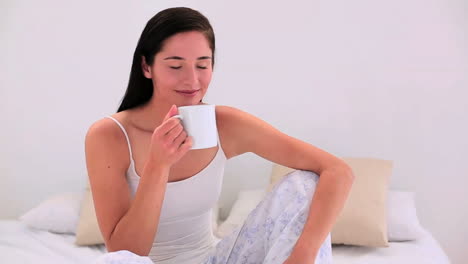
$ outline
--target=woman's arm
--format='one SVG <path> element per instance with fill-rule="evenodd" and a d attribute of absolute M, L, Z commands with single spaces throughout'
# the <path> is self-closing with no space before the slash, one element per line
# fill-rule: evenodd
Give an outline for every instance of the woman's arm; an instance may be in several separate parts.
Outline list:
<path fill-rule="evenodd" d="M 125 137 L 118 127 L 110 120 L 104 119 L 94 124 L 87 133 L 85 142 L 86 162 L 98 223 L 108 251 L 128 250 L 136 254 L 144 256 L 148 255 L 153 244 L 158 225 L 169 172 L 169 168 L 157 165 L 157 163 L 147 161 L 141 176 L 140 182 L 133 201 L 131 200 L 129 187 L 126 178 L 126 173 L 129 163 L 129 152 Z"/>
<path fill-rule="evenodd" d="M 312 255 L 316 253 L 332 228 L 347 199 L 354 177 L 351 169 L 344 161 L 314 146 L 284 134 L 265 122 L 247 113 L 231 107 L 219 106 L 217 110 L 225 125 L 230 137 L 235 144 L 232 148 L 236 155 L 248 152 L 252 152 L 275 163 L 296 169 L 312 171 L 320 176 L 318 184 L 311 205 L 308 218 L 301 235 L 295 247 L 295 252 L 307 253 L 312 256 L 303 256 L 308 259 L 313 259 Z"/>

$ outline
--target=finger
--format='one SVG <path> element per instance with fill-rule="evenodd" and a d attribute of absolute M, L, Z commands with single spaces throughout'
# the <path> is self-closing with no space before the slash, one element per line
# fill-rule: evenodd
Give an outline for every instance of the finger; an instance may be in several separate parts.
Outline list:
<path fill-rule="evenodd" d="M 162 124 L 159 129 L 160 132 L 163 136 L 170 132 L 172 129 L 179 125 L 181 125 L 181 123 L 180 119 L 171 117 Z"/>
<path fill-rule="evenodd" d="M 163 123 L 167 120 L 173 116 L 178 114 L 178 110 L 176 106 L 174 105 L 172 105 L 165 117 L 164 116 Z"/>
<path fill-rule="evenodd" d="M 191 136 L 187 136 L 189 137 L 186 137 L 184 141 L 183 141 L 179 147 L 179 151 L 185 151 L 191 149 L 191 148 L 193 144 L 193 138 Z"/>
<path fill-rule="evenodd" d="M 165 135 L 165 139 L 169 141 L 169 143 L 170 143 L 174 142 L 177 137 L 184 131 L 182 125 L 179 124 L 172 129 Z"/>
<path fill-rule="evenodd" d="M 187 137 L 188 136 L 186 132 L 184 131 L 182 131 L 174 140 L 174 145 L 178 147 L 179 148 L 180 146 Z"/>

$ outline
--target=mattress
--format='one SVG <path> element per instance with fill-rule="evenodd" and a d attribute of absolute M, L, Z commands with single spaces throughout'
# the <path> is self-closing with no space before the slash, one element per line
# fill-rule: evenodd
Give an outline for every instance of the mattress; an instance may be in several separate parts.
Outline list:
<path fill-rule="evenodd" d="M 398 242 L 390 242 L 388 248 L 374 248 L 355 246 L 333 245 L 333 264 L 355 264 L 372 263 L 385 264 L 408 263 L 441 264 L 449 264 L 450 262 L 447 256 L 439 244 L 434 238 L 429 231 L 424 230 L 422 238 L 416 241 Z"/>
<path fill-rule="evenodd" d="M 2 263 L 28 264 L 32 263 L 37 264 L 52 264 L 56 263 L 65 264 L 78 264 L 91 263 L 106 251 L 105 246 L 94 246 L 82 247 L 74 245 L 75 235 L 56 234 L 45 231 L 31 229 L 23 225 L 21 222 L 13 220 L 0 220 L 0 254 Z M 428 231 L 425 231 L 424 236 L 419 241 L 403 242 L 391 242 L 389 248 L 373 248 L 353 246 L 333 246 L 333 256 L 334 264 L 397 264 L 405 263 L 446 264 L 450 263 L 446 255 L 438 243 Z"/>

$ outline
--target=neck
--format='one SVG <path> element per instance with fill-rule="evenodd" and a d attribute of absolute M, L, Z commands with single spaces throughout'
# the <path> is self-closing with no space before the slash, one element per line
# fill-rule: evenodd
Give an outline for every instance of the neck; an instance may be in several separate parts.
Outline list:
<path fill-rule="evenodd" d="M 131 110 L 132 114 L 131 121 L 132 125 L 141 130 L 146 131 L 151 133 L 159 126 L 163 123 L 165 117 L 173 103 L 163 101 L 159 101 L 154 97 L 145 105 Z"/>

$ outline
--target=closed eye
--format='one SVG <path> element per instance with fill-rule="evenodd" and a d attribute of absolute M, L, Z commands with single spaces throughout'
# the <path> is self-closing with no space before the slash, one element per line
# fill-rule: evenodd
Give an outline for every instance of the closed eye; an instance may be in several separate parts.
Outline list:
<path fill-rule="evenodd" d="M 170 68 L 175 69 L 179 69 L 183 66 L 174 67 L 176 66 L 170 66 Z M 207 67 L 199 66 L 197 66 L 197 68 L 202 69 L 207 69 Z"/>

